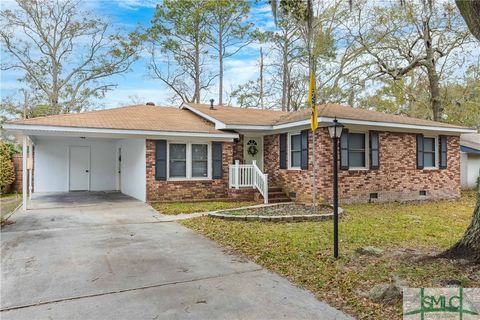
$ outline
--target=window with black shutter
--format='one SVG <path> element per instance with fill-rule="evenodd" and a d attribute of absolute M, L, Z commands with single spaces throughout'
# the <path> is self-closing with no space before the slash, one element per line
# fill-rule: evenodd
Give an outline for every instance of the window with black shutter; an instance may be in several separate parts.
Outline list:
<path fill-rule="evenodd" d="M 155 179 L 158 180 L 166 180 L 167 178 L 167 144 L 165 140 L 158 140 L 154 143 L 156 143 L 155 158 Z"/>
<path fill-rule="evenodd" d="M 379 133 L 376 131 L 370 131 L 370 169 L 374 170 L 378 170 L 380 166 L 379 147 Z"/>
<path fill-rule="evenodd" d="M 212 178 L 215 179 L 221 179 L 223 174 L 222 169 L 222 148 L 223 144 L 220 142 L 213 142 L 212 145 Z"/>
<path fill-rule="evenodd" d="M 439 143 L 440 153 L 440 157 L 439 162 L 440 160 L 439 167 L 441 169 L 446 169 L 447 167 L 447 136 L 439 136 Z"/>
<path fill-rule="evenodd" d="M 279 159 L 280 169 L 286 169 L 287 167 L 286 158 L 287 160 L 287 134 L 285 133 L 279 135 Z"/>
<path fill-rule="evenodd" d="M 343 170 L 348 170 L 349 168 L 349 133 L 348 129 L 344 129 L 340 138 L 340 168 Z"/>
<path fill-rule="evenodd" d="M 303 170 L 307 170 L 308 168 L 308 147 L 309 149 L 308 140 L 308 136 L 309 130 L 303 130 L 301 133 L 301 169 Z"/>

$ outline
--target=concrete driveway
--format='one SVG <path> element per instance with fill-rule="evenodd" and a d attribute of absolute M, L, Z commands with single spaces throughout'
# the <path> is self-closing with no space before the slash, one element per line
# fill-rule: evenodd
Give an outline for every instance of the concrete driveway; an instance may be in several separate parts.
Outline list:
<path fill-rule="evenodd" d="M 161 222 L 161 217 L 148 205 L 119 194 L 97 194 L 59 195 L 52 198 L 38 197 L 33 204 L 37 209 L 16 213 L 12 218 L 16 222 L 3 228 L 1 234 L 1 319 L 237 319 L 348 319 L 345 315 L 318 300 L 311 294 L 292 285 L 285 279 L 267 271 L 255 264 L 228 253 L 213 242 L 174 222 Z"/>

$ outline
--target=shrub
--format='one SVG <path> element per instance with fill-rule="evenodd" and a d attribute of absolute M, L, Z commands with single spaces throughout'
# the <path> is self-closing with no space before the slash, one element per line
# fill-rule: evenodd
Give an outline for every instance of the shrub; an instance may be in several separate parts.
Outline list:
<path fill-rule="evenodd" d="M 0 191 L 3 193 L 6 187 L 7 187 L 15 181 L 15 175 L 13 163 L 11 159 L 11 150 L 10 146 L 6 143 L 0 140 Z"/>

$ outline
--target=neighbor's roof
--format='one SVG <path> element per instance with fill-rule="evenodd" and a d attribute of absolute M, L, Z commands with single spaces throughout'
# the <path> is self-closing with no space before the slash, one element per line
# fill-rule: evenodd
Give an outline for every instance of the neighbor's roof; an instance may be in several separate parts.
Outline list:
<path fill-rule="evenodd" d="M 222 106 L 215 106 L 213 110 L 206 104 L 198 104 L 188 103 L 187 105 L 199 111 L 204 114 L 217 120 L 227 125 L 261 125 L 272 126 L 291 123 L 310 119 L 310 109 L 304 109 L 294 112 L 285 112 L 269 110 L 254 109 Z M 325 104 L 318 106 L 317 112 L 319 117 L 323 117 L 332 118 L 336 117 L 340 119 L 360 120 L 372 122 L 378 122 L 425 126 L 451 128 L 466 129 L 466 128 L 450 124 L 398 115 L 389 114 L 385 113 L 335 104 Z"/>
<path fill-rule="evenodd" d="M 476 149 L 474 150 L 480 151 L 480 134 L 478 133 L 474 133 L 470 134 L 462 134 L 460 137 L 460 145 L 471 149 Z"/>
<path fill-rule="evenodd" d="M 34 118 L 9 122 L 9 124 L 22 125 L 56 126 L 65 127 L 99 128 L 108 129 L 145 130 L 175 132 L 212 133 L 222 133 L 222 131 L 216 130 L 211 123 L 195 115 L 190 111 L 177 108 L 139 105 L 124 107 L 73 114 L 68 114 L 56 115 Z"/>

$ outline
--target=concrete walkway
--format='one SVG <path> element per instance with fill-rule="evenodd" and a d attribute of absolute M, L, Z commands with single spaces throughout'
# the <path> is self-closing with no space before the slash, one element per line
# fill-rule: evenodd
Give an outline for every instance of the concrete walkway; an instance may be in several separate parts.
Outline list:
<path fill-rule="evenodd" d="M 38 209 L 16 213 L 11 219 L 16 222 L 3 228 L 1 234 L 1 319 L 233 319 L 349 319 L 344 314 L 319 301 L 311 294 L 292 285 L 285 279 L 267 271 L 255 264 L 228 253 L 213 242 L 174 222 L 161 222 L 161 217 L 147 205 L 127 197 L 120 197 L 110 202 L 112 195 L 106 195 L 103 202 L 95 195 L 95 201 L 74 206 L 67 201 L 63 206 L 50 204 L 62 202 L 57 198 L 38 202 Z"/>

